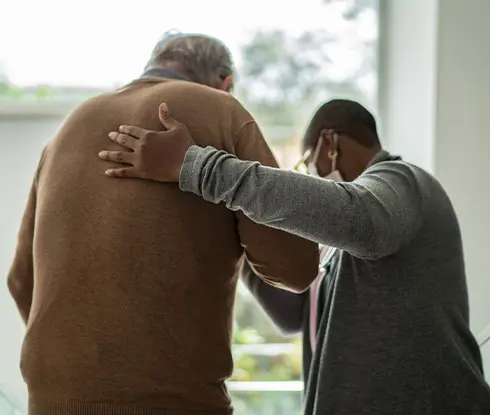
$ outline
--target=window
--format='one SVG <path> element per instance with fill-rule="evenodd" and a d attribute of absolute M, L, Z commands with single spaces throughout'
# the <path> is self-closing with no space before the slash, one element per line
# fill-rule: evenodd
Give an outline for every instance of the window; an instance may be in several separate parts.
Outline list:
<path fill-rule="evenodd" d="M 6 17 L 0 27 L 0 127 L 2 143 L 22 134 L 23 142 L 6 144 L 15 150 L 24 176 L 6 206 L 2 206 L 2 217 L 6 217 L 0 266 L 4 276 L 11 260 L 20 216 L 40 148 L 50 137 L 70 106 L 103 90 L 113 89 L 139 76 L 154 45 L 163 32 L 173 28 L 212 35 L 224 41 L 231 49 L 237 65 L 237 96 L 256 118 L 282 166 L 290 169 L 300 157 L 299 146 L 300 137 L 316 106 L 333 97 L 355 98 L 375 112 L 377 83 L 376 58 L 377 32 L 377 0 L 309 0 L 279 3 L 255 0 L 239 3 L 222 0 L 165 2 L 154 0 L 141 0 L 137 2 L 96 1 L 92 0 L 72 2 L 20 0 L 8 3 Z M 238 292 L 234 341 L 235 372 L 230 383 L 237 415 L 299 413 L 301 390 L 301 342 L 299 338 L 282 338 L 258 307 L 250 293 L 240 284 Z M 7 353 L 0 349 L 0 364 L 17 359 L 18 338 L 22 330 L 17 327 L 7 329 L 18 322 L 13 318 L 3 321 L 5 315 L 15 313 L 9 301 L 0 314 L 0 323 L 16 337 Z M 13 373 L 15 365 L 9 365 L 9 372 L 0 376 L 0 385 L 10 382 L 25 400 L 20 376 Z M 13 183 L 6 179 L 2 183 L 4 195 Z"/>
<path fill-rule="evenodd" d="M 14 403 L 5 396 L 5 394 L 0 391 L 0 414 L 5 415 L 23 415 L 23 413 L 20 408 L 16 407 Z"/>

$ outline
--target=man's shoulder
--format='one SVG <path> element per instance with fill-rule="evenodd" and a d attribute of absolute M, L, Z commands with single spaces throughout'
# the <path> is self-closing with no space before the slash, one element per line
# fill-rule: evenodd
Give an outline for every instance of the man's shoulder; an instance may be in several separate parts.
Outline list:
<path fill-rule="evenodd" d="M 394 158 L 390 159 L 382 160 L 374 164 L 367 169 L 365 173 L 378 174 L 382 174 L 383 172 L 390 173 L 395 173 L 413 177 L 419 180 L 426 181 L 431 181 L 435 180 L 434 176 L 430 173 L 421 167 L 406 161 L 400 158 Z"/>
<path fill-rule="evenodd" d="M 152 93 L 165 99 L 170 106 L 188 108 L 191 112 L 204 113 L 217 116 L 226 117 L 231 117 L 237 121 L 245 123 L 254 120 L 252 116 L 238 100 L 230 93 L 203 85 L 192 82 L 182 81 L 168 81 L 154 84 Z"/>
<path fill-rule="evenodd" d="M 84 115 L 91 113 L 95 110 L 97 112 L 102 108 L 116 99 L 116 95 L 115 92 L 104 92 L 89 98 L 85 100 L 72 109 L 65 120 L 65 123 L 70 120 L 74 117 Z"/>
<path fill-rule="evenodd" d="M 393 190 L 397 190 L 396 188 L 402 187 L 407 191 L 413 194 L 419 202 L 428 205 L 431 201 L 438 200 L 438 203 L 450 203 L 449 198 L 443 186 L 435 176 L 423 168 L 419 166 L 403 160 L 400 159 L 396 160 L 390 160 L 382 161 L 370 167 L 366 172 L 371 175 L 377 176 L 382 179 L 378 183 L 385 183 Z"/>

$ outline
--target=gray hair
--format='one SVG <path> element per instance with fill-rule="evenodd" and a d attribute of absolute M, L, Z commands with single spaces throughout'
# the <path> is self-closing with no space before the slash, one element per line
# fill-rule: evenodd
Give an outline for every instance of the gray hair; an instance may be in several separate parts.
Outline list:
<path fill-rule="evenodd" d="M 176 66 L 187 74 L 192 81 L 212 87 L 217 87 L 223 80 L 234 72 L 233 64 L 231 54 L 226 46 L 220 41 L 216 39 L 205 35 L 176 33 L 167 32 L 163 37 L 156 45 L 149 61 L 145 68 L 147 70 L 160 67 Z"/>

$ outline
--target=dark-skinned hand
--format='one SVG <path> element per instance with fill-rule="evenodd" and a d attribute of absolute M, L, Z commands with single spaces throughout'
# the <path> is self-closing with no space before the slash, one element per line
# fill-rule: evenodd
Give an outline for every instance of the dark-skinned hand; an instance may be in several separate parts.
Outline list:
<path fill-rule="evenodd" d="M 138 178 L 152 180 L 160 182 L 178 182 L 185 155 L 189 148 L 195 143 L 186 127 L 170 115 L 167 105 L 163 102 L 159 108 L 159 118 L 166 131 L 153 131 L 134 126 L 120 126 L 118 132 L 110 132 L 109 139 L 127 149 L 123 151 L 110 151 L 104 150 L 99 153 L 99 157 L 103 160 L 119 163 L 125 165 L 124 167 L 108 169 L 105 174 L 111 177 L 126 178 Z"/>

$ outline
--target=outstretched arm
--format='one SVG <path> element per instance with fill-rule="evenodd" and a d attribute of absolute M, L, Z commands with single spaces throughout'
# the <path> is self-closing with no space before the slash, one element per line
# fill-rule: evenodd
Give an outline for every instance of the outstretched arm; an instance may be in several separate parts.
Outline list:
<path fill-rule="evenodd" d="M 242 161 L 227 153 L 210 147 L 202 148 L 195 145 L 186 127 L 170 116 L 166 104 L 161 104 L 160 109 L 160 118 L 167 131 L 155 132 L 133 127 L 121 127 L 118 133 L 111 133 L 113 141 L 131 149 L 131 152 L 101 152 L 100 158 L 131 165 L 118 169 L 111 169 L 105 173 L 115 177 L 138 177 L 165 182 L 179 182 L 182 190 L 194 193 L 213 203 L 225 203 L 229 209 L 242 212 L 255 222 L 292 233 L 324 245 L 340 248 L 357 257 L 374 259 L 389 255 L 413 239 L 421 225 L 423 209 L 420 189 L 412 167 L 402 162 L 384 162 L 373 166 L 352 183 L 340 183 L 264 166 L 256 162 Z"/>
<path fill-rule="evenodd" d="M 421 199 L 415 177 L 409 165 L 398 162 L 384 162 L 372 167 L 352 183 L 338 183 L 293 172 L 266 167 L 254 162 L 242 161 L 227 153 L 210 147 L 206 148 L 192 146 L 186 153 L 180 175 L 180 186 L 182 190 L 194 193 L 213 203 L 224 202 L 229 209 L 242 211 L 254 221 L 298 235 L 324 245 L 340 248 L 357 257 L 375 259 L 394 253 L 414 236 L 421 224 Z"/>

